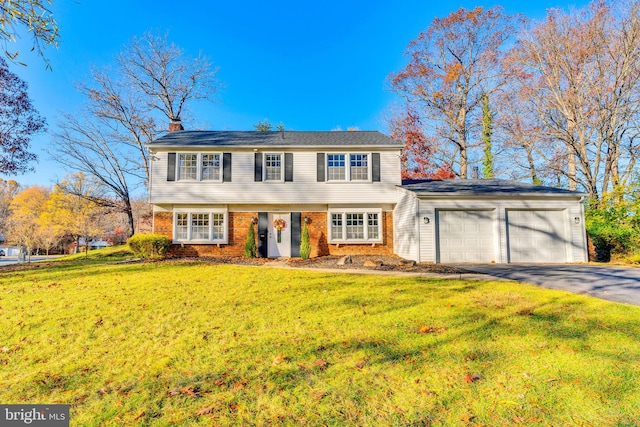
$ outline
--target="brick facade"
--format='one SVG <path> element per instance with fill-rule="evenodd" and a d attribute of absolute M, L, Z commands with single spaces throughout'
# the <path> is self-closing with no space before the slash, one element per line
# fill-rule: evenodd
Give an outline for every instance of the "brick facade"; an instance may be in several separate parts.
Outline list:
<path fill-rule="evenodd" d="M 374 244 L 328 244 L 327 227 L 328 214 L 324 212 L 302 212 L 302 218 L 306 217 L 310 219 L 308 226 L 311 248 L 311 257 L 331 255 L 393 255 L 393 217 L 392 212 L 382 212 L 382 222 L 383 242 Z M 228 244 L 174 244 L 169 251 L 169 256 L 184 257 L 209 257 L 244 256 L 244 247 L 250 222 L 252 217 L 258 217 L 258 212 L 228 212 L 228 219 L 229 228 L 228 233 Z M 154 217 L 154 223 L 155 233 L 164 235 L 172 240 L 173 226 L 173 212 L 155 212 Z M 257 225 L 255 230 L 257 235 Z"/>
<path fill-rule="evenodd" d="M 393 255 L 393 217 L 392 212 L 382 212 L 383 220 L 382 224 L 383 242 L 375 244 L 328 244 L 327 227 L 328 216 L 327 212 L 303 212 L 302 217 L 308 217 L 310 220 L 308 227 L 311 246 L 311 257 L 331 255 Z"/>
<path fill-rule="evenodd" d="M 181 257 L 213 257 L 244 256 L 244 248 L 251 219 L 253 217 L 257 218 L 257 212 L 228 212 L 228 244 L 173 244 L 168 252 L 168 256 Z M 173 213 L 169 212 L 156 212 L 154 215 L 154 224 L 155 232 L 166 236 L 171 240 L 173 237 Z M 255 229 L 257 235 L 257 225 Z"/>

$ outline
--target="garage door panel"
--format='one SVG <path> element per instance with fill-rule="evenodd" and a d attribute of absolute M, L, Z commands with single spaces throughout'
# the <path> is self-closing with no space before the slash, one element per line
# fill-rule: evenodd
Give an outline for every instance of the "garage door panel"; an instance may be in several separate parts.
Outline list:
<path fill-rule="evenodd" d="M 508 234 L 509 262 L 566 262 L 566 240 L 564 230 L 564 211 L 552 210 L 507 210 Z"/>
<path fill-rule="evenodd" d="M 485 210 L 438 210 L 437 214 L 438 222 L 438 241 L 439 261 L 444 263 L 459 262 L 489 262 L 494 261 L 494 218 L 493 211 Z"/>

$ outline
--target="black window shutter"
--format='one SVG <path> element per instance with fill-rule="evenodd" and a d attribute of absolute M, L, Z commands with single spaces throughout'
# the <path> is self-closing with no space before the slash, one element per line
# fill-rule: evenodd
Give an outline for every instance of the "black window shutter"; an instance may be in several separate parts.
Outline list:
<path fill-rule="evenodd" d="M 167 177 L 167 181 L 175 181 L 176 169 L 176 153 L 168 153 L 168 160 Z"/>
<path fill-rule="evenodd" d="M 294 257 L 300 257 L 301 235 L 301 212 L 291 212 L 291 256 Z"/>
<path fill-rule="evenodd" d="M 268 256 L 267 249 L 268 222 L 268 212 L 258 212 L 258 256 L 262 258 L 266 258 Z"/>
<path fill-rule="evenodd" d="M 317 182 L 324 182 L 325 180 L 325 153 L 317 153 Z"/>
<path fill-rule="evenodd" d="M 231 182 L 232 164 L 232 154 L 230 153 L 223 153 L 223 182 Z"/>
<path fill-rule="evenodd" d="M 293 153 L 285 153 L 284 163 L 285 165 L 285 182 L 293 182 Z"/>
<path fill-rule="evenodd" d="M 254 174 L 254 181 L 259 182 L 257 181 L 262 181 L 262 153 L 255 153 Z"/>
<path fill-rule="evenodd" d="M 372 153 L 372 181 L 375 182 L 379 182 L 381 181 L 380 172 L 380 153 Z"/>

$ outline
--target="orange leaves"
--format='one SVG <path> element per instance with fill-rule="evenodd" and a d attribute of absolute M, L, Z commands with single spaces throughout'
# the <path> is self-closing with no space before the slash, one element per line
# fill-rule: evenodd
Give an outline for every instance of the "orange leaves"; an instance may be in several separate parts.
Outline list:
<path fill-rule="evenodd" d="M 447 70 L 443 80 L 444 80 L 445 84 L 456 80 L 461 76 L 464 69 L 463 65 L 458 62 L 456 62 L 447 68 Z"/>
<path fill-rule="evenodd" d="M 482 378 L 482 375 L 480 374 L 472 374 L 468 372 L 467 372 L 464 377 L 463 379 L 465 383 L 470 383 L 468 384 L 474 383 Z"/>
<path fill-rule="evenodd" d="M 418 329 L 418 333 L 421 334 L 438 334 L 443 332 L 447 329 L 444 327 L 433 326 L 427 325 L 423 325 Z"/>

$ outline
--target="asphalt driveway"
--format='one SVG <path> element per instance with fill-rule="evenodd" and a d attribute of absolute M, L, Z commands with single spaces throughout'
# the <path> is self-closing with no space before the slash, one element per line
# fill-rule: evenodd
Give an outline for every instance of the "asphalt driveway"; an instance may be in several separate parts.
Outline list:
<path fill-rule="evenodd" d="M 588 295 L 607 300 L 632 304 L 640 306 L 640 268 L 574 264 L 535 264 L 493 264 L 471 265 L 458 265 L 466 270 L 489 275 L 500 278 L 535 284 L 546 288 L 563 290 L 580 294 Z"/>

